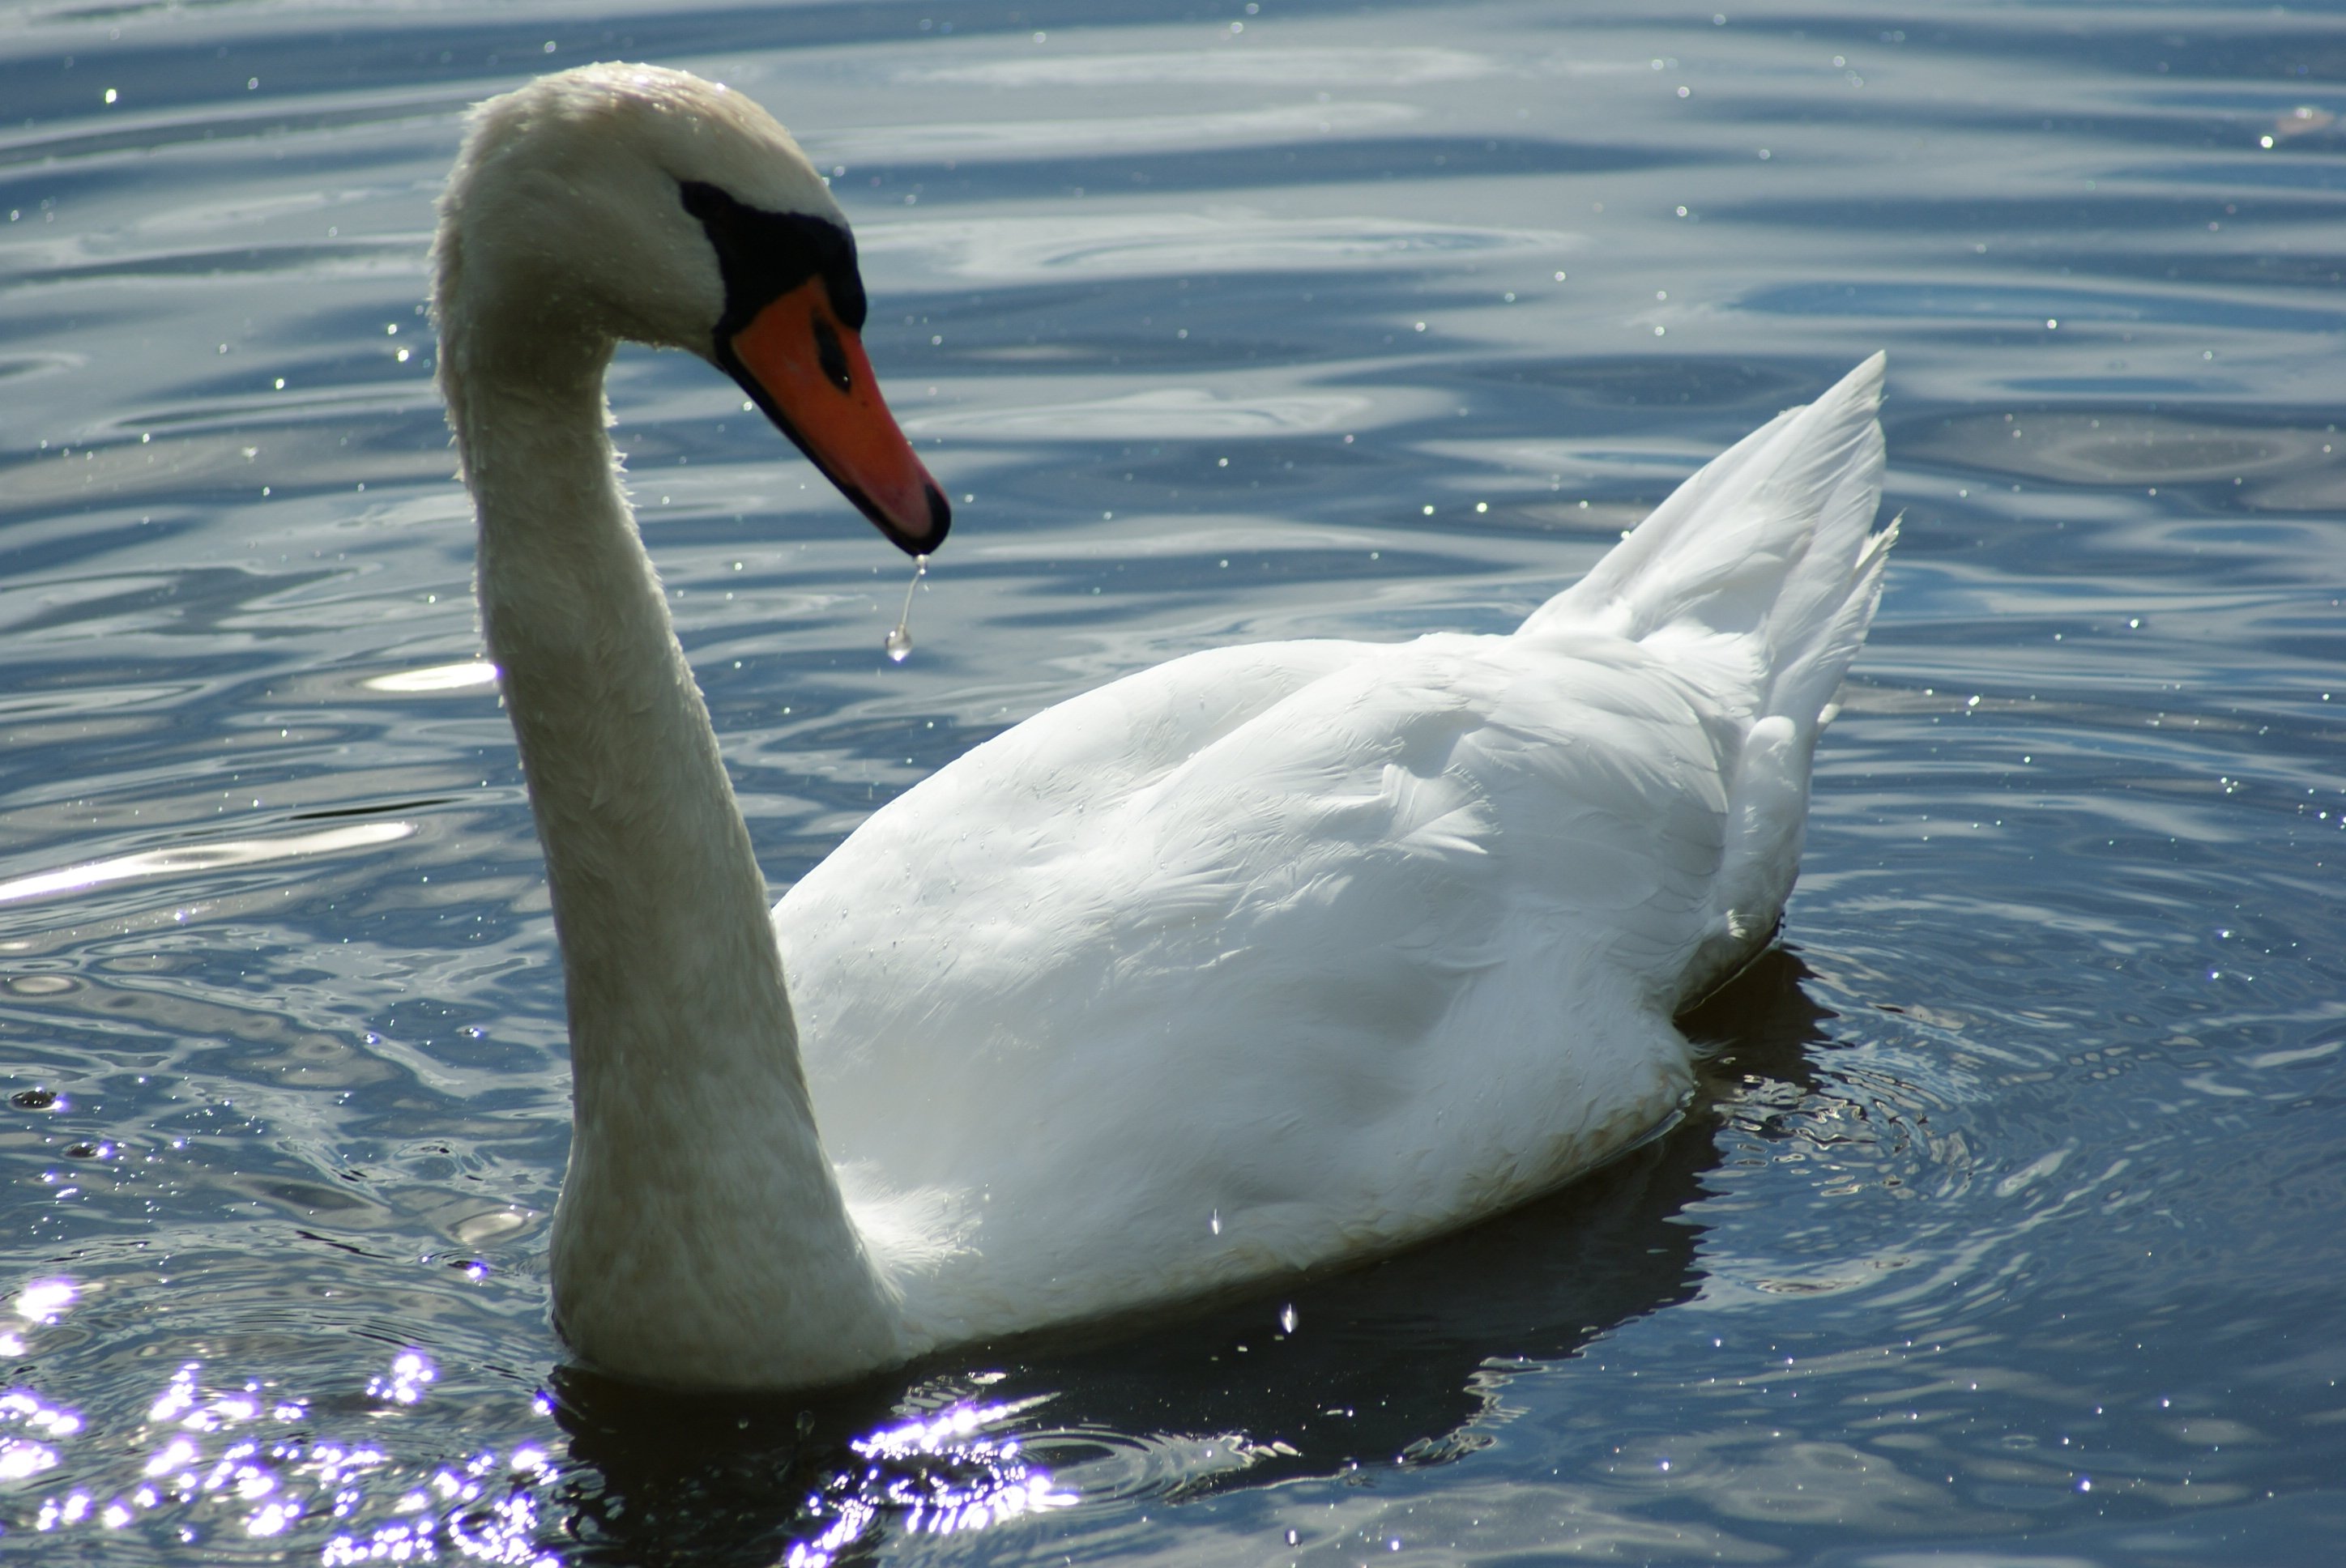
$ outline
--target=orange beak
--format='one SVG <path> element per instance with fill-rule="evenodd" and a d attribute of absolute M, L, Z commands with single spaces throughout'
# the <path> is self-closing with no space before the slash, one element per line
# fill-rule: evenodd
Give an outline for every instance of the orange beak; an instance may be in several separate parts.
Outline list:
<path fill-rule="evenodd" d="M 817 276 L 775 298 L 719 348 L 719 359 L 806 455 L 892 542 L 909 554 L 928 554 L 943 543 L 951 523 L 947 499 L 915 454 L 882 400 L 859 335 L 838 319 L 823 280 Z"/>

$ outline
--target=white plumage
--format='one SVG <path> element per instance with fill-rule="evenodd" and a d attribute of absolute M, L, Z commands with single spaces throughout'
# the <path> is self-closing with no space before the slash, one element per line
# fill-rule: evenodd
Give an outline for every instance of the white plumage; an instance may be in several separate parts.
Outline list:
<path fill-rule="evenodd" d="M 501 176 L 493 152 L 608 168 L 615 190 L 709 180 L 762 209 L 837 215 L 787 137 L 734 95 L 645 67 L 589 67 L 486 106 L 444 207 L 439 302 L 453 414 L 482 514 L 484 613 L 530 778 L 565 951 L 578 1085 L 575 1142 L 553 1247 L 556 1318 L 580 1356 L 616 1373 L 674 1385 L 772 1387 L 837 1380 L 943 1345 L 1164 1303 L 1385 1250 L 1494 1212 L 1618 1154 L 1670 1116 L 1690 1087 L 1689 1049 L 1671 1018 L 1765 946 L 1793 881 L 1823 711 L 1866 632 L 1892 533 L 1870 534 L 1881 482 L 1880 356 L 1705 467 L 1595 568 L 1506 636 L 1438 635 L 1399 645 L 1312 640 L 1208 650 L 1052 708 L 976 748 L 872 817 L 764 918 L 746 832 L 611 468 L 597 414 L 610 336 L 681 314 L 693 324 L 648 334 L 704 353 L 723 305 L 699 230 L 661 210 L 635 214 L 629 268 L 668 251 L 674 276 L 645 282 L 659 308 L 591 320 L 597 291 L 625 293 L 622 276 L 574 290 L 593 352 L 591 408 L 576 371 L 546 395 L 546 358 L 501 361 L 498 238 L 467 214 L 525 199 L 531 244 L 585 268 L 612 203 Z"/>
<path fill-rule="evenodd" d="M 1404 1244 L 1545 1189 L 1626 1148 L 1669 1115 L 1689 1087 L 1689 1050 L 1670 1018 L 1757 953 L 1773 931 L 1797 868 L 1819 716 L 1863 636 L 1889 536 L 1867 537 L 1881 479 L 1877 358 L 1811 408 L 1787 415 L 1718 460 L 1585 578 L 1507 636 L 1435 635 L 1403 644 L 1310 641 L 1212 649 L 1135 675 L 1045 711 L 976 749 L 883 808 L 783 899 L 775 914 L 824 1141 L 857 1199 L 900 1202 L 927 1217 L 896 1280 L 923 1338 L 944 1341 L 1159 1299 Z"/>

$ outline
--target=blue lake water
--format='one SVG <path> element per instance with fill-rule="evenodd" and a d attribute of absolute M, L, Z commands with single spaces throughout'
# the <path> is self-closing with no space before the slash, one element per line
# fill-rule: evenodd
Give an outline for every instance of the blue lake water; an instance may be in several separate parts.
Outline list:
<path fill-rule="evenodd" d="M 0 1558 L 46 1563 L 1604 1562 L 2039 1564 L 2333 1562 L 2346 1515 L 2346 1019 L 2339 870 L 2346 850 L 2346 15 L 2253 5 L 1311 4 L 343 6 L 17 6 L 0 41 Z M 1508 627 L 1711 453 L 1886 347 L 1891 507 L 1905 517 L 1881 615 L 1825 746 L 1786 951 L 1696 1021 L 1717 1052 L 1684 1125 L 1616 1168 L 1500 1221 L 1373 1267 L 1169 1320 L 962 1352 L 822 1400 L 664 1404 L 565 1374 L 546 1317 L 543 1242 L 569 1137 L 563 997 L 534 834 L 470 605 L 472 530 L 432 386 L 423 250 L 464 106 L 545 69 L 619 56 L 691 68 L 750 92 L 798 131 L 858 225 L 872 300 L 870 352 L 922 454 L 961 504 L 897 667 L 881 654 L 907 573 L 724 381 L 686 357 L 624 352 L 610 391 L 638 499 L 771 880 L 785 887 L 879 803 L 1006 723 L 1119 672 L 1235 638 Z"/>

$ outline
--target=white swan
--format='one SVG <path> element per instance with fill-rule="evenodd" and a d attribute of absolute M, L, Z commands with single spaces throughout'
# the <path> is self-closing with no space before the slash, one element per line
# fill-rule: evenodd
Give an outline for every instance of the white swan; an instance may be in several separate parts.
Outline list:
<path fill-rule="evenodd" d="M 842 1380 L 942 1346 L 1168 1302 L 1390 1249 L 1504 1207 L 1617 1155 L 1669 1117 L 1689 1088 L 1689 1049 L 1671 1018 L 1768 942 L 1797 871 L 1813 743 L 1875 606 L 1891 530 L 1870 536 L 1882 465 L 1877 355 L 1810 407 L 1785 413 L 1698 473 L 1590 573 L 1506 636 L 1436 635 L 1402 645 L 1310 641 L 1225 648 L 1182 658 L 1066 702 L 985 743 L 878 812 L 772 910 L 707 717 L 615 473 L 601 382 L 617 338 L 692 350 L 732 373 L 885 533 L 910 550 L 942 539 L 947 508 L 880 402 L 859 342 L 862 295 L 842 214 L 787 133 L 740 95 L 667 70 L 600 65 L 549 77 L 479 108 L 444 201 L 435 260 L 441 382 L 479 518 L 482 617 L 526 769 L 566 968 L 576 1086 L 574 1145 L 550 1243 L 556 1322 L 582 1361 L 624 1378 L 683 1388 L 790 1388 Z"/>

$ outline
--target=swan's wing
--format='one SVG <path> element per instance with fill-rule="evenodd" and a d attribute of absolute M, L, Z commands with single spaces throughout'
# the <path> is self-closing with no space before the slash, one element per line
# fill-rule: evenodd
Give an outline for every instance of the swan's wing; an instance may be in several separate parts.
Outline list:
<path fill-rule="evenodd" d="M 878 1194 L 958 1186 L 972 1241 L 993 1265 L 1077 1274 L 1206 1269 L 1150 1286 L 1157 1295 L 1202 1287 L 1262 1248 L 1290 1263 L 1384 1244 L 1550 1184 L 1624 1145 L 1666 1115 L 1684 1084 L 1684 1052 L 1656 998 L 1702 938 L 1726 820 L 1716 724 L 1636 645 L 1612 639 L 1457 637 L 1392 646 L 1283 644 L 1178 660 L 1054 709 L 988 743 L 882 810 L 785 899 L 775 913 L 822 1132 L 853 1185 Z"/>

